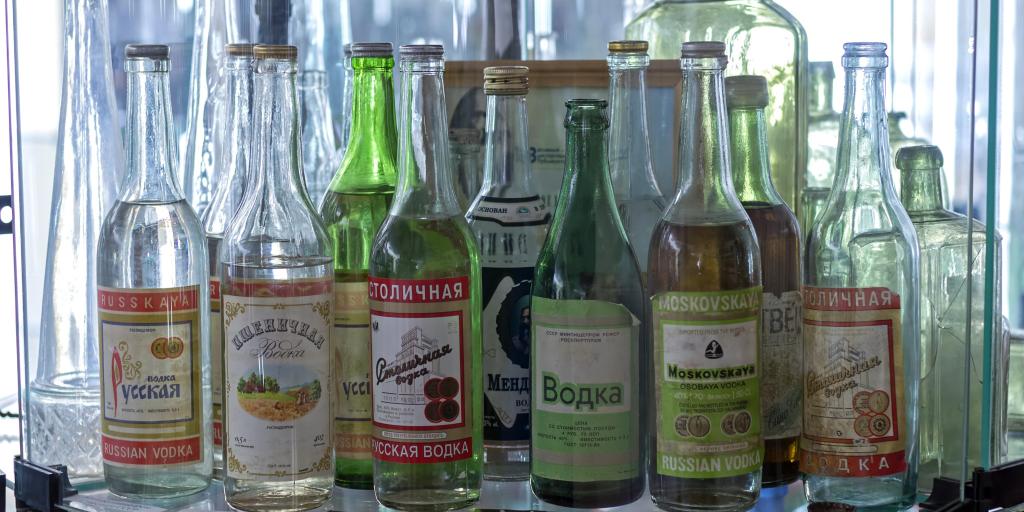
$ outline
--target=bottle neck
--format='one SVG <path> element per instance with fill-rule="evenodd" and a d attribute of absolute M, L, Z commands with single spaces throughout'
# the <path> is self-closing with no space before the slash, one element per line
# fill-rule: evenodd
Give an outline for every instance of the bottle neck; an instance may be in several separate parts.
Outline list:
<path fill-rule="evenodd" d="M 607 57 L 610 71 L 609 110 L 609 162 L 611 178 L 616 194 L 626 197 L 632 196 L 661 197 L 654 174 L 650 149 L 646 107 L 646 72 L 649 62 L 648 55 L 641 54 L 613 54 Z M 644 190 L 632 190 L 640 187 Z"/>
<path fill-rule="evenodd" d="M 182 199 L 175 175 L 175 159 L 172 149 L 171 141 L 174 136 L 170 106 L 169 64 L 168 60 L 128 59 L 127 64 L 127 111 L 125 132 L 127 173 L 123 184 L 120 200 L 127 202 L 172 202 Z"/>
<path fill-rule="evenodd" d="M 392 71 L 394 60 L 390 57 L 361 57 L 354 59 L 353 92 L 352 116 L 348 147 L 340 170 L 342 183 L 345 189 L 394 189 L 396 177 L 397 130 L 395 125 L 393 79 Z"/>
<path fill-rule="evenodd" d="M 814 77 L 811 86 L 811 93 L 809 99 L 809 114 L 812 116 L 818 116 L 833 112 L 832 104 L 833 98 L 833 86 L 832 79 L 827 74 L 822 74 Z"/>
<path fill-rule="evenodd" d="M 453 184 L 449 155 L 447 111 L 445 105 L 443 74 L 443 61 L 436 59 L 403 61 L 401 128 L 399 146 L 399 175 L 391 215 L 424 218 L 442 218 L 462 215 Z"/>
<path fill-rule="evenodd" d="M 834 188 L 847 191 L 860 190 L 872 190 L 885 193 L 894 204 L 897 200 L 891 177 L 891 161 L 884 96 L 885 66 L 848 68 L 846 74 L 844 105 L 840 126 L 839 146 L 837 152 L 837 167 Z"/>
<path fill-rule="evenodd" d="M 901 194 L 903 204 L 908 213 L 925 213 L 945 210 L 942 198 L 941 177 L 942 170 L 934 167 L 925 169 L 904 169 L 901 174 L 902 180 Z"/>
<path fill-rule="evenodd" d="M 765 114 L 763 108 L 746 107 L 729 109 L 731 146 L 731 160 L 734 188 L 738 197 L 743 204 L 764 203 L 770 205 L 782 204 L 783 200 L 775 188 L 770 175 L 769 154 L 767 142 Z"/>
<path fill-rule="evenodd" d="M 567 127 L 566 140 L 566 165 L 563 186 L 558 198 L 558 209 L 564 209 L 567 204 L 577 211 L 582 211 L 589 215 L 594 216 L 605 211 L 616 212 L 607 157 L 607 124 L 593 123 L 571 124 Z"/>
<path fill-rule="evenodd" d="M 516 198 L 524 198 L 536 195 L 531 182 L 527 133 L 527 119 L 526 100 L 524 95 L 488 95 L 486 107 L 486 134 L 484 158 L 484 172 L 481 194 L 493 197 Z"/>
<path fill-rule="evenodd" d="M 222 174 L 215 185 L 214 195 L 209 206 L 205 211 L 205 229 L 210 234 L 221 234 L 226 230 L 227 224 L 241 203 L 246 184 L 250 182 L 249 169 L 250 158 L 252 117 L 251 112 L 253 95 L 252 88 L 252 58 L 247 57 L 227 57 L 224 68 L 226 100 L 226 119 L 215 123 L 215 140 L 222 141 L 215 154 L 219 160 L 219 169 Z"/>
<path fill-rule="evenodd" d="M 256 60 L 256 71 L 254 75 L 254 129 L 253 138 L 255 145 L 252 152 L 253 166 L 252 187 L 255 193 L 263 197 L 262 203 L 278 204 L 303 201 L 311 210 L 311 204 L 306 191 L 299 154 L 300 141 L 295 74 L 295 62 L 284 59 Z"/>

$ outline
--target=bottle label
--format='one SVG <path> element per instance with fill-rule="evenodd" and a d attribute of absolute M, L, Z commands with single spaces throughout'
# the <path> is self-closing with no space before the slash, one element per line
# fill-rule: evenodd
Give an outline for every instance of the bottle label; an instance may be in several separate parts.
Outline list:
<path fill-rule="evenodd" d="M 121 466 L 161 466 L 192 463 L 202 460 L 202 429 L 201 336 L 199 304 L 200 285 L 173 288 L 135 289 L 98 288 L 98 304 L 100 327 L 99 337 L 101 365 L 102 441 L 103 459 L 106 464 Z"/>
<path fill-rule="evenodd" d="M 229 477 L 262 481 L 287 481 L 307 477 L 332 475 L 334 464 L 331 436 L 330 386 L 331 380 L 331 328 L 333 289 L 333 279 L 295 281 L 235 280 L 226 286 L 222 297 L 224 333 L 226 383 L 224 400 L 227 416 L 225 424 L 226 468 Z"/>
<path fill-rule="evenodd" d="M 764 292 L 761 319 L 762 376 L 760 380 L 763 430 L 765 439 L 779 439 L 796 438 L 801 434 L 803 379 L 802 298 L 799 290 L 783 292 L 781 296 Z"/>
<path fill-rule="evenodd" d="M 529 373 L 530 353 L 530 294 L 534 269 L 530 267 L 522 268 L 499 268 L 483 267 L 482 272 L 484 307 L 482 318 L 484 354 L 483 363 L 485 392 L 484 409 L 484 439 L 491 441 L 530 441 L 530 377 Z"/>
<path fill-rule="evenodd" d="M 745 289 L 715 292 L 669 292 L 656 295 L 652 300 L 655 372 L 656 432 L 657 474 L 673 477 L 703 479 L 743 475 L 760 469 L 763 457 L 763 442 L 761 436 L 761 402 L 759 390 L 759 340 L 762 293 L 760 286 Z"/>
<path fill-rule="evenodd" d="M 212 407 L 213 431 L 214 448 L 220 448 L 223 444 L 223 414 L 222 410 L 223 396 L 223 355 L 220 282 L 219 277 L 210 277 L 210 343 Z"/>
<path fill-rule="evenodd" d="M 470 281 L 466 275 L 452 278 L 426 279 L 389 279 L 369 277 L 371 339 L 371 384 L 373 431 L 372 445 L 374 458 L 381 461 L 410 464 L 451 462 L 470 458 L 473 454 L 473 385 L 469 383 L 473 373 L 470 304 Z"/>
<path fill-rule="evenodd" d="M 549 222 L 550 215 L 543 200 L 538 195 L 525 198 L 501 198 L 482 196 L 472 213 L 472 220 L 492 222 L 505 227 L 543 226 Z"/>
<path fill-rule="evenodd" d="M 335 282 L 335 296 L 333 353 L 336 376 L 334 380 L 335 391 L 333 395 L 334 431 L 336 457 L 354 460 L 371 460 L 372 420 L 369 372 L 370 360 L 370 341 L 368 287 L 366 281 L 354 283 Z"/>
<path fill-rule="evenodd" d="M 629 479 L 637 477 L 641 472 L 639 452 L 643 433 L 639 431 L 639 423 L 637 375 L 640 323 L 623 305 L 587 300 L 556 300 L 532 297 L 532 318 L 536 352 L 532 359 L 533 392 L 532 471 L 536 476 L 563 481 L 585 482 Z"/>
<path fill-rule="evenodd" d="M 900 295 L 886 288 L 826 288 L 804 287 L 804 340 L 805 346 L 804 425 L 801 440 L 801 471 L 808 474 L 835 477 L 863 477 L 888 475 L 905 471 L 905 419 Z"/>

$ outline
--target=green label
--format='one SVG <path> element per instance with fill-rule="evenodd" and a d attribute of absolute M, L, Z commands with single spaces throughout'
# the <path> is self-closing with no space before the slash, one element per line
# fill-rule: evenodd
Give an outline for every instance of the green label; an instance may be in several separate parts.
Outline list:
<path fill-rule="evenodd" d="M 656 453 L 658 474 L 675 477 L 704 479 L 743 475 L 760 469 L 763 456 L 759 383 L 759 332 L 762 296 L 760 287 L 741 290 L 714 292 L 671 292 L 655 295 L 652 301 L 655 367 L 655 398 L 657 410 L 657 438 Z"/>
<path fill-rule="evenodd" d="M 531 407 L 532 419 L 533 475 L 556 480 L 582 482 L 634 479 L 641 471 L 637 373 L 637 349 L 639 342 L 639 321 L 622 305 L 604 302 L 579 300 L 556 300 L 532 297 L 533 348 L 531 367 L 533 389 Z"/>

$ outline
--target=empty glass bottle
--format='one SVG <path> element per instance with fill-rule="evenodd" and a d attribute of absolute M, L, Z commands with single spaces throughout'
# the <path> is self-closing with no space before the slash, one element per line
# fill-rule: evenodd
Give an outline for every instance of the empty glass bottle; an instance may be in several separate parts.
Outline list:
<path fill-rule="evenodd" d="M 228 44 L 225 49 L 224 70 L 226 102 L 224 106 L 225 118 L 216 124 L 214 133 L 216 143 L 214 153 L 219 159 L 217 166 L 220 178 L 214 185 L 214 191 L 210 204 L 201 217 L 207 240 L 210 280 L 210 329 L 213 438 L 215 476 L 220 477 L 223 469 L 222 450 L 223 442 L 223 349 L 220 286 L 220 267 L 218 260 L 219 247 L 229 223 L 240 205 L 249 180 L 251 139 L 252 75 L 253 44 Z"/>
<path fill-rule="evenodd" d="M 100 374 L 97 335 L 99 331 L 96 304 L 97 237 L 102 219 L 117 197 L 117 186 L 123 178 L 124 156 L 116 112 L 108 24 L 108 0 L 76 0 L 64 2 L 65 33 L 63 82 L 47 252 L 44 274 L 36 372 L 25 397 L 28 416 L 26 424 L 28 459 L 43 465 L 65 464 L 74 483 L 102 478 L 100 434 L 97 426 L 100 421 Z"/>
<path fill-rule="evenodd" d="M 343 46 L 344 60 L 344 89 L 342 101 L 342 122 L 339 130 L 340 134 L 338 138 L 338 161 L 340 162 L 344 155 L 349 141 L 352 121 L 352 113 L 354 89 L 354 70 L 352 64 L 352 57 L 351 44 L 348 43 Z"/>
<path fill-rule="evenodd" d="M 807 142 L 807 37 L 800 23 L 788 12 L 772 0 L 656 0 L 626 25 L 626 38 L 649 41 L 651 57 L 658 59 L 675 59 L 680 41 L 717 40 L 726 42 L 729 62 L 726 74 L 752 74 L 766 77 L 772 94 L 767 108 L 768 138 L 773 181 L 787 205 L 796 205 L 806 166 Z"/>
<path fill-rule="evenodd" d="M 334 245 L 335 301 L 333 351 L 335 372 L 334 389 L 335 484 L 347 488 L 372 489 L 373 483 L 370 378 L 371 371 L 368 291 L 367 278 L 373 240 L 391 205 L 396 179 L 397 138 L 394 112 L 393 75 L 394 60 L 391 43 L 353 43 L 354 89 L 353 132 L 352 143 L 320 206 L 320 212 Z"/>
<path fill-rule="evenodd" d="M 926 140 L 921 138 L 908 136 L 900 126 L 902 121 L 907 118 L 907 114 L 903 112 L 890 112 L 887 114 L 890 148 L 890 153 L 893 159 L 892 165 L 893 179 L 894 186 L 898 197 L 902 197 L 901 190 L 903 182 L 901 175 L 901 169 L 895 165 L 895 158 L 900 149 L 907 147 L 925 145 L 930 143 Z M 946 192 L 945 178 L 944 174 L 940 172 L 938 176 L 940 177 L 940 189 L 943 207 L 948 208 L 948 200 Z"/>
<path fill-rule="evenodd" d="M 300 140 L 295 80 L 297 51 L 293 46 L 257 45 L 254 49 L 254 124 L 251 179 L 239 208 L 224 235 L 219 252 L 224 350 L 224 491 L 228 504 L 240 510 L 307 510 L 316 508 L 329 499 L 333 485 L 334 456 L 331 415 L 332 371 L 331 347 L 334 287 L 331 241 L 306 193 L 296 149 Z"/>
<path fill-rule="evenodd" d="M 444 70 L 443 49 L 440 45 L 405 45 L 401 47 L 402 95 L 398 182 L 390 212 L 373 241 L 369 272 L 372 377 L 374 486 L 377 499 L 386 506 L 399 509 L 448 510 L 470 506 L 479 499 L 483 469 L 482 421 L 483 417 L 480 314 L 480 273 L 477 245 L 457 201 L 449 160 L 443 74 Z"/>
<path fill-rule="evenodd" d="M 859 507 L 909 507 L 915 500 L 917 480 L 918 385 L 919 373 L 919 253 L 916 233 L 892 185 L 884 96 L 884 79 L 887 62 L 884 43 L 846 43 L 843 63 L 847 77 L 834 185 L 827 202 L 807 238 L 804 272 L 804 426 L 801 441 L 801 468 L 807 500 L 837 503 Z"/>
<path fill-rule="evenodd" d="M 450 128 L 448 137 L 451 149 L 451 165 L 456 186 L 457 201 L 463 210 L 467 211 L 480 190 L 483 171 L 483 164 L 481 160 L 481 142 L 483 133 L 475 128 Z"/>
<path fill-rule="evenodd" d="M 205 237 L 198 218 L 181 193 L 176 180 L 171 121 L 168 47 L 163 45 L 128 45 L 125 49 L 125 69 L 127 73 L 126 174 L 119 199 L 106 215 L 99 233 L 97 271 L 99 323 L 99 355 L 101 363 L 101 429 L 105 478 L 109 491 L 127 497 L 165 498 L 196 493 L 208 487 L 212 472 L 209 318 L 209 276 Z"/>
<path fill-rule="evenodd" d="M 608 63 L 610 75 L 609 104 L 609 164 L 612 185 L 620 217 L 638 261 L 646 265 L 652 231 L 665 206 L 665 202 L 656 182 L 652 162 L 648 132 L 645 74 L 650 62 L 647 52 L 648 45 L 646 41 L 613 41 L 608 44 Z"/>
<path fill-rule="evenodd" d="M 994 318 L 985 319 L 985 296 L 986 237 L 984 224 L 948 210 L 943 205 L 941 182 L 943 157 L 938 147 L 925 145 L 905 147 L 896 154 L 896 163 L 903 175 L 902 202 L 917 231 L 921 265 L 921 323 L 920 456 L 919 492 L 930 493 L 936 476 L 960 479 L 963 460 L 966 454 L 968 469 L 998 462 L 1003 448 L 1003 437 L 1000 433 L 1001 399 L 995 398 L 1006 391 L 1009 354 L 1002 341 L 1001 296 L 996 292 L 993 305 Z M 983 409 L 984 373 L 983 365 L 985 345 L 992 346 L 992 360 L 997 369 L 988 380 L 993 397 L 989 411 Z M 969 448 L 965 455 L 963 445 L 964 414 L 969 416 Z M 1001 259 L 998 249 L 1002 240 L 996 239 L 992 246 L 997 249 L 993 268 L 1000 269 Z M 970 390 L 966 391 L 964 380 L 965 361 L 970 367 Z M 983 337 L 986 320 L 993 326 L 991 340 Z M 985 414 L 990 418 L 988 432 L 982 429 Z M 1000 280 L 997 274 L 994 289 L 999 290 Z"/>
<path fill-rule="evenodd" d="M 620 506 L 637 500 L 644 491 L 643 452 L 644 366 L 647 350 L 642 326 L 646 317 L 645 294 L 638 265 L 618 215 L 607 164 L 607 101 L 576 98 L 566 103 L 566 158 L 562 186 L 549 232 L 537 263 L 531 298 L 531 477 L 533 491 L 540 499 L 556 505 L 587 508 Z M 593 402 L 584 405 L 583 390 Z"/>
<path fill-rule="evenodd" d="M 482 309 L 484 396 L 485 477 L 498 480 L 521 480 L 529 477 L 530 408 L 529 403 L 530 319 L 530 294 L 536 261 L 545 237 L 550 216 L 531 179 L 527 122 L 528 68 L 521 66 L 501 66 L 484 68 L 484 92 L 487 98 L 486 136 L 483 184 L 466 215 L 480 248 L 483 295 Z"/>
<path fill-rule="evenodd" d="M 300 106 L 301 151 L 306 187 L 311 200 L 318 202 L 322 199 L 337 166 L 337 151 L 332 124 L 332 118 L 327 97 L 327 73 L 319 70 L 304 70 L 298 73 L 297 81 Z"/>
<path fill-rule="evenodd" d="M 768 100 L 767 82 L 763 77 L 743 75 L 725 78 L 725 83 L 730 129 L 732 175 L 737 195 L 752 222 L 758 242 L 762 267 L 763 297 L 760 331 L 761 355 L 760 382 L 762 421 L 761 430 L 766 443 L 762 470 L 762 486 L 769 487 L 789 484 L 799 477 L 799 440 L 802 420 L 803 362 L 800 233 L 796 217 L 775 190 L 771 180 L 767 154 L 764 108 Z"/>
<path fill-rule="evenodd" d="M 833 87 L 835 72 L 831 61 L 810 62 L 810 79 L 808 139 L 808 161 L 799 210 L 802 230 L 807 233 L 827 199 L 835 177 L 836 152 L 839 134 L 840 115 L 833 108 Z"/>
<path fill-rule="evenodd" d="M 659 508 L 670 510 L 747 510 L 758 499 L 763 455 L 760 379 L 763 374 L 760 355 L 762 291 L 761 259 L 754 227 L 733 187 L 730 165 L 728 120 L 726 112 L 723 72 L 726 66 L 726 45 L 720 42 L 686 42 L 681 47 L 683 117 L 680 128 L 677 192 L 656 226 L 651 241 L 648 271 L 652 312 L 654 411 L 651 415 L 649 476 L 652 499 Z M 765 188 L 747 180 L 745 188 Z"/>

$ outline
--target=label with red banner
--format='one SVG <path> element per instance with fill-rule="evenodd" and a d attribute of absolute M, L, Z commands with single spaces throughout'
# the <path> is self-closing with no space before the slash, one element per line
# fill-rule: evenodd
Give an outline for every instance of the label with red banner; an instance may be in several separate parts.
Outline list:
<path fill-rule="evenodd" d="M 466 380 L 473 374 L 470 342 L 470 283 L 467 276 L 449 278 L 412 280 L 369 278 L 371 341 L 371 394 L 373 401 L 373 457 L 378 460 L 400 463 L 443 463 L 471 458 L 473 450 L 473 389 Z"/>
<path fill-rule="evenodd" d="M 213 434 L 213 445 L 218 448 L 222 446 L 223 436 L 223 415 L 222 411 L 223 393 L 223 377 L 222 366 L 223 354 L 220 289 L 220 281 L 218 277 L 211 277 L 210 284 L 210 322 L 211 374 Z"/>
<path fill-rule="evenodd" d="M 202 459 L 202 419 L 199 285 L 178 288 L 132 289 L 99 288 L 98 297 L 100 327 L 101 389 L 102 416 L 101 421 L 103 457 L 105 463 L 122 466 L 157 466 L 194 463 Z"/>
<path fill-rule="evenodd" d="M 808 474 L 833 477 L 860 477 L 889 475 L 906 471 L 905 443 L 906 399 L 903 395 L 904 387 L 900 296 L 887 288 L 828 288 L 804 287 L 804 324 L 805 362 L 803 432 L 801 440 L 801 471 Z"/>

